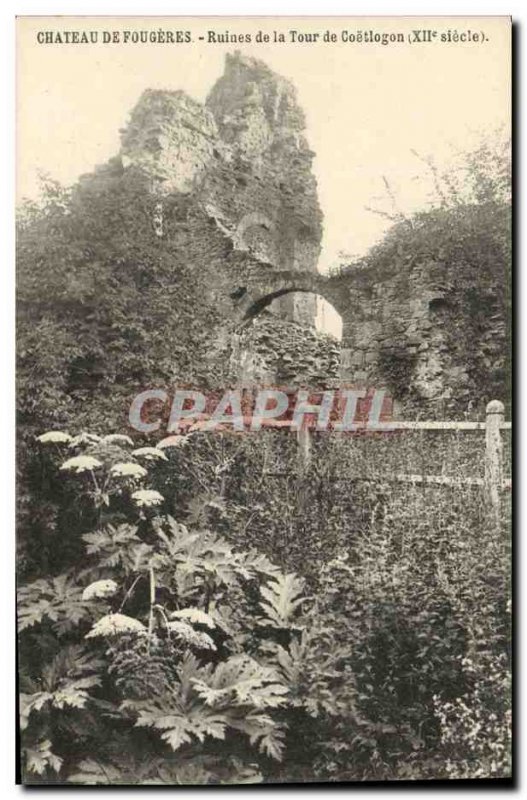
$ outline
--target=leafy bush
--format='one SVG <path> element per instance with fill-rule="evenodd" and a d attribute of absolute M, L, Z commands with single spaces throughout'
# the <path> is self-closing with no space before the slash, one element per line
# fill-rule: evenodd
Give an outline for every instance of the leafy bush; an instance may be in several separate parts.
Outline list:
<path fill-rule="evenodd" d="M 252 551 L 238 551 L 211 530 L 189 529 L 164 512 L 162 495 L 146 483 L 166 456 L 155 447 L 132 450 L 126 438 L 46 434 L 40 438 L 43 447 L 56 449 L 61 461 L 60 472 L 92 506 L 94 528 L 80 535 L 85 552 L 79 567 L 74 558 L 68 570 L 53 577 L 40 577 L 18 588 L 21 671 L 21 717 L 25 782 L 165 782 L 169 783 L 235 781 L 261 780 L 261 764 L 282 757 L 287 725 L 280 713 L 288 703 L 289 685 L 262 649 L 286 644 L 296 635 L 295 620 L 304 601 L 302 581 L 291 574 L 284 575 L 264 556 Z M 67 448 L 77 454 L 65 459 L 61 452 Z M 170 755 L 175 751 L 183 753 L 176 763 Z M 167 756 L 160 767 L 160 752 Z"/>
<path fill-rule="evenodd" d="M 362 284 L 366 294 L 377 284 L 388 288 L 396 275 L 401 297 L 419 274 L 426 276 L 427 287 L 438 292 L 436 300 L 431 300 L 430 310 L 434 317 L 434 330 L 441 332 L 445 349 L 455 366 L 468 376 L 459 382 L 451 375 L 448 384 L 453 396 L 444 397 L 441 418 L 455 418 L 470 405 L 482 414 L 488 401 L 500 397 L 508 407 L 511 399 L 511 365 L 512 275 L 511 144 L 501 131 L 495 131 L 471 151 L 457 154 L 447 169 L 438 170 L 432 158 L 418 156 L 422 169 L 416 180 L 425 179 L 432 190 L 428 206 L 416 212 L 403 213 L 387 182 L 386 200 L 392 212 L 377 211 L 392 223 L 381 240 L 363 256 L 350 260 L 336 271 L 342 276 L 352 274 L 355 282 Z M 387 385 L 409 418 L 426 410 L 426 398 L 411 388 L 416 357 L 412 337 L 395 328 L 382 348 L 377 374 L 369 374 L 369 379 Z M 435 397 L 429 411 L 437 418 L 438 405 Z M 384 330 L 389 330 L 389 321 L 379 318 Z M 361 315 L 360 300 L 357 305 L 357 316 Z M 400 343 L 394 348 L 392 339 Z"/>
<path fill-rule="evenodd" d="M 295 471 L 296 443 L 273 432 L 253 438 L 193 432 L 168 447 L 135 447 L 127 436 L 70 436 L 53 432 L 40 437 L 43 479 L 56 521 L 46 543 L 32 543 L 19 593 L 21 709 L 25 782 L 132 783 L 206 783 L 506 776 L 510 774 L 509 553 L 507 513 L 500 534 L 489 523 L 478 491 L 460 484 L 448 489 L 448 508 L 443 488 L 382 484 L 387 469 L 417 471 L 415 445 L 411 439 L 315 440 L 308 472 Z M 469 449 L 432 437 L 423 470 L 465 474 L 479 462 Z"/>

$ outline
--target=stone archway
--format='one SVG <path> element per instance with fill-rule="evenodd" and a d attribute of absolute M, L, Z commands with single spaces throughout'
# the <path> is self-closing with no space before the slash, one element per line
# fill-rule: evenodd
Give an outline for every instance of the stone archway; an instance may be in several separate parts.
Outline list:
<path fill-rule="evenodd" d="M 239 368 L 238 374 L 248 380 L 271 380 L 272 371 L 264 372 L 266 378 L 262 378 L 262 359 L 266 362 L 270 349 L 276 354 L 281 352 L 285 362 L 293 363 L 298 366 L 298 372 L 290 377 L 293 385 L 299 380 L 307 380 L 305 355 L 311 356 L 317 368 L 309 377 L 324 374 L 331 383 L 341 378 L 340 336 L 320 337 L 320 332 L 316 330 L 314 317 L 307 325 L 300 318 L 294 320 L 282 314 L 279 307 L 277 313 L 265 314 L 266 310 L 276 312 L 276 301 L 288 295 L 308 294 L 326 301 L 336 313 L 342 324 L 342 317 L 335 307 L 331 293 L 327 291 L 329 279 L 317 273 L 294 271 L 280 271 L 263 268 L 258 277 L 253 273 L 246 286 L 238 287 L 231 295 L 234 308 L 233 361 Z M 283 370 L 278 368 L 275 374 L 279 380 L 285 380 Z M 290 324 L 297 327 L 282 330 L 283 326 Z M 287 348 L 282 348 L 285 341 L 289 342 Z M 275 363 L 280 368 L 280 356 Z M 258 349 L 251 349 L 255 342 Z M 261 338 L 263 330 L 263 352 Z"/>
<path fill-rule="evenodd" d="M 335 303 L 332 293 L 329 289 L 331 279 L 318 273 L 294 271 L 280 271 L 267 269 L 260 272 L 260 274 L 251 276 L 246 286 L 237 288 L 231 295 L 234 305 L 235 316 L 239 324 L 249 321 L 278 298 L 291 293 L 309 293 L 319 295 L 332 305 L 340 312 Z"/>

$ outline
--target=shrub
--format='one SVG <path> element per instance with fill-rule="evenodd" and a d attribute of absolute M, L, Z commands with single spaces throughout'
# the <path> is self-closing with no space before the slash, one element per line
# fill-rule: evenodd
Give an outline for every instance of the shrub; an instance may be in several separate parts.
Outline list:
<path fill-rule="evenodd" d="M 464 475 L 478 468 L 477 452 L 460 438 L 411 437 L 338 440 L 315 437 L 309 469 L 297 470 L 295 438 L 271 432 L 253 437 L 193 432 L 177 439 L 177 446 L 135 448 L 128 436 L 59 435 L 55 432 L 40 437 L 42 494 L 54 522 L 40 541 L 26 537 L 28 555 L 19 590 L 19 613 L 24 765 L 26 782 L 162 783 L 403 779 L 450 777 L 507 777 L 510 773 L 510 554 L 506 506 L 500 533 L 489 523 L 479 489 L 458 483 L 450 488 L 386 483 L 386 477 L 401 471 Z"/>
<path fill-rule="evenodd" d="M 261 780 L 262 763 L 282 757 L 287 725 L 281 713 L 288 702 L 289 685 L 261 649 L 281 642 L 285 647 L 295 635 L 295 620 L 304 601 L 302 580 L 291 574 L 283 575 L 266 557 L 251 550 L 239 551 L 211 530 L 190 529 L 165 513 L 163 495 L 146 482 L 166 456 L 154 448 L 132 450 L 125 438 L 84 436 L 75 439 L 46 435 L 41 438 L 42 446 L 77 453 L 62 460 L 59 472 L 75 485 L 75 495 L 92 506 L 91 529 L 79 535 L 85 552 L 81 561 L 76 554 L 67 570 L 54 576 L 40 577 L 18 588 L 21 673 L 21 727 L 23 731 L 23 766 L 25 782 L 122 783 L 199 783 Z"/>

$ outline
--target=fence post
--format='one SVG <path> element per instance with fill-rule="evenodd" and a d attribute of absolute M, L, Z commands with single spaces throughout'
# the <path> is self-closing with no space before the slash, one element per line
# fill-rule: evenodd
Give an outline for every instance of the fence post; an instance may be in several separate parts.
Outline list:
<path fill-rule="evenodd" d="M 311 433 L 308 427 L 301 426 L 297 431 L 297 462 L 296 485 L 296 509 L 298 514 L 303 514 L 306 506 L 308 495 L 307 484 L 305 480 L 311 458 Z"/>
<path fill-rule="evenodd" d="M 485 463 L 485 493 L 496 527 L 500 522 L 500 513 L 501 495 L 503 484 L 503 445 L 501 435 L 501 427 L 504 420 L 504 406 L 501 401 L 493 400 L 486 406 L 486 440 Z"/>
<path fill-rule="evenodd" d="M 298 457 L 298 471 L 300 475 L 304 474 L 308 467 L 311 459 L 311 434 L 309 428 L 303 426 L 298 428 L 297 433 Z"/>

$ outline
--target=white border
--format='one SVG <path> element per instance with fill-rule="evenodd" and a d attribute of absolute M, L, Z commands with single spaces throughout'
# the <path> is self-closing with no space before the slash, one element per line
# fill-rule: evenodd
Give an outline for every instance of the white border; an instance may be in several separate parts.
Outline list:
<path fill-rule="evenodd" d="M 0 607 L 2 615 L 1 644 L 2 658 L 0 748 L 1 759 L 0 784 L 3 798 L 11 798 L 25 790 L 14 785 L 15 745 L 14 606 L 14 343 L 14 146 L 15 93 L 14 88 L 14 16 L 19 15 L 212 15 L 300 15 L 304 16 L 355 15 L 512 15 L 519 28 L 516 39 L 522 39 L 522 24 L 526 18 L 525 3 L 518 0 L 506 3 L 487 0 L 429 2 L 418 0 L 395 3 L 391 0 L 352 2 L 344 0 L 326 0 L 317 3 L 306 0 L 259 0 L 255 2 L 219 2 L 199 0 L 180 2 L 171 0 L 113 2 L 101 0 L 78 1 L 58 0 L 53 3 L 42 0 L 4 0 L 0 9 L 0 66 L 2 123 L 0 127 L 2 166 L 0 195 L 2 207 L 0 240 L 3 246 L 0 326 L 2 395 L 1 432 L 0 436 L 2 460 L 0 477 L 3 545 L 0 585 Z M 522 536 L 522 516 L 518 507 L 516 523 L 516 556 L 521 552 L 521 566 L 517 566 L 517 624 L 516 698 L 523 723 L 526 719 L 524 698 L 519 691 L 521 658 L 525 653 L 525 627 L 521 621 L 520 573 L 525 571 L 525 547 L 520 548 Z M 527 307 L 524 282 L 519 280 L 522 266 L 518 241 L 517 246 L 516 289 L 520 291 L 517 316 L 516 349 L 519 361 L 527 345 L 525 328 L 520 329 L 521 312 Z M 523 71 L 519 51 L 517 57 L 519 96 L 518 135 L 524 121 L 521 90 Z M 527 754 L 525 729 L 515 755 L 518 773 Z M 383 790 L 357 787 L 346 789 L 356 794 L 379 795 Z M 458 785 L 440 791 L 452 798 L 465 795 Z M 47 797 L 75 793 L 76 789 L 47 789 Z M 518 459 L 525 452 L 526 438 L 523 431 L 517 443 Z M 516 225 L 518 239 L 527 213 L 524 204 Z M 179 793 L 194 797 L 206 791 L 174 789 Z M 523 395 L 523 376 L 518 375 L 518 402 Z M 309 793 L 323 796 L 334 790 L 328 788 Z M 522 184 L 518 159 L 516 178 L 518 188 Z M 276 796 L 287 792 L 286 787 L 272 789 Z M 491 790 L 491 794 L 502 794 L 507 790 Z M 521 489 L 526 490 L 524 472 Z M 522 726 L 517 720 L 517 734 Z M 518 137 L 517 148 L 523 143 Z M 430 790 L 418 789 L 419 794 Z M 230 793 L 224 788 L 222 796 Z M 150 794 L 155 790 L 143 789 Z M 112 790 L 96 789 L 100 792 Z"/>

